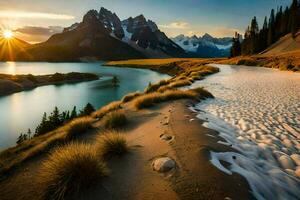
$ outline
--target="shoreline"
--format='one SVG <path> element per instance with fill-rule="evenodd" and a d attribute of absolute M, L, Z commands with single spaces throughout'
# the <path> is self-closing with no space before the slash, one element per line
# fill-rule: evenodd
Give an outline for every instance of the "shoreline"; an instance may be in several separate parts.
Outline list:
<path fill-rule="evenodd" d="M 98 80 L 100 78 L 96 75 L 91 73 L 87 73 L 71 72 L 72 73 L 68 73 L 64 74 L 58 73 L 46 75 L 30 75 L 32 74 L 24 75 L 16 75 L 4 74 L 0 74 L 0 97 L 8 95 L 15 93 L 29 90 L 34 89 L 38 87 L 50 85 L 57 85 L 77 83 L 88 81 Z"/>
<path fill-rule="evenodd" d="M 222 140 L 216 131 L 206 128 L 202 126 L 203 121 L 196 118 L 197 113 L 193 113 L 189 108 L 191 100 L 179 100 L 160 104 L 149 109 L 144 109 L 140 111 L 136 111 L 129 105 L 124 106 L 124 111 L 128 117 L 129 123 L 123 131 L 123 134 L 131 147 L 131 153 L 122 157 L 117 157 L 109 160 L 108 165 L 113 173 L 108 177 L 104 179 L 102 183 L 89 192 L 85 199 L 105 198 L 106 199 L 149 199 L 170 197 L 167 199 L 223 199 L 227 198 L 238 199 L 254 199 L 250 191 L 250 188 L 246 180 L 238 174 L 228 175 L 212 165 L 209 154 L 211 150 L 223 152 L 224 151 L 236 151 L 227 146 L 216 142 Z M 39 167 L 46 157 L 41 155 L 32 160 L 28 160 L 7 179 L 0 182 L 0 186 L 5 189 L 0 194 L 5 199 L 16 199 L 20 198 L 29 199 L 39 194 L 38 186 L 31 183 L 38 171 Z M 176 163 L 176 168 L 170 172 L 164 173 L 160 173 L 153 171 L 151 164 L 155 159 L 160 157 L 171 157 Z M 96 134 L 93 130 L 89 132 L 81 139 L 87 143 L 94 144 Z M 160 138 L 163 133 L 173 137 L 171 141 L 165 141 Z M 102 125 L 101 120 L 94 125 L 101 129 Z M 25 194 L 18 196 L 25 190 L 27 190 Z M 208 136 L 212 135 L 216 137 Z"/>
<path fill-rule="evenodd" d="M 94 189 L 85 194 L 84 199 L 94 199 L 98 197 L 108 199 L 145 199 L 171 197 L 168 199 L 193 199 L 197 198 L 212 199 L 238 198 L 253 199 L 248 183 L 242 176 L 235 174 L 230 176 L 217 169 L 210 161 L 209 151 L 233 151 L 232 149 L 216 142 L 221 139 L 217 136 L 213 138 L 207 135 L 217 135 L 215 131 L 202 127 L 202 121 L 197 119 L 188 107 L 191 101 L 185 100 L 172 100 L 168 102 L 157 104 L 154 107 L 136 110 L 131 102 L 123 103 L 121 107 L 129 120 L 129 124 L 122 131 L 130 146 L 131 150 L 129 154 L 119 158 L 114 158 L 108 161 L 108 165 L 113 172 L 109 177 L 105 178 L 100 185 L 96 185 Z M 47 145 L 44 149 L 34 149 L 30 152 L 31 145 L 40 145 L 39 140 L 43 141 L 52 137 L 56 143 L 62 133 L 63 127 L 39 138 L 32 144 L 30 140 L 24 145 L 13 147 L 3 152 L 0 156 L 8 155 L 7 160 L 13 166 L 4 166 L 9 168 L 0 170 L 5 174 L 0 181 L 0 186 L 5 189 L 0 195 L 5 199 L 29 199 L 39 195 L 38 185 L 29 183 L 35 176 L 50 149 Z M 176 162 L 176 168 L 169 173 L 160 173 L 153 171 L 151 164 L 155 159 L 168 156 Z M 201 63 L 193 62 L 188 65 L 184 63 L 181 67 L 185 72 L 170 79 L 171 83 L 182 78 L 183 74 L 187 73 L 186 80 L 194 71 L 187 72 L 191 69 L 204 68 L 195 80 L 201 80 L 203 76 L 211 74 Z M 84 134 L 80 140 L 94 145 L 97 133 L 93 130 Z M 98 130 L 103 130 L 103 121 L 99 120 L 92 125 Z M 26 157 L 22 162 L 18 163 L 22 157 L 18 154 L 30 155 L 32 152 L 33 156 Z M 163 135 L 171 136 L 171 141 L 162 140 Z M 25 196 L 18 196 L 23 193 L 26 189 Z M 12 156 L 16 150 L 16 157 Z"/>

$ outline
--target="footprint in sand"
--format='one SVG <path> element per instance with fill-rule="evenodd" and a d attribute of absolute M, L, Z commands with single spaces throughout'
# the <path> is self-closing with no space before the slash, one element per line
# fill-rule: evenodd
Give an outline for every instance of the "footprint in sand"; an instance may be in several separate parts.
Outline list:
<path fill-rule="evenodd" d="M 173 136 L 166 134 L 161 134 L 160 137 L 160 139 L 168 142 L 174 139 L 174 136 Z"/>

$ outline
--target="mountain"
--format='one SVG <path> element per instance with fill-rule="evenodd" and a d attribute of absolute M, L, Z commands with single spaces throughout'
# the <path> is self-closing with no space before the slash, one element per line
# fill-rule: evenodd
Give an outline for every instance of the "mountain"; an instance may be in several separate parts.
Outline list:
<path fill-rule="evenodd" d="M 133 18 L 131 17 L 125 20 L 121 21 L 116 14 L 102 7 L 99 12 L 95 10 L 91 10 L 87 12 L 80 23 L 76 23 L 64 29 L 62 33 L 56 34 L 51 37 L 45 42 L 34 45 L 27 49 L 28 54 L 21 53 L 18 57 L 22 60 L 60 61 L 96 60 L 114 60 L 140 58 L 160 58 L 177 56 L 175 57 L 185 56 L 185 51 L 179 46 L 167 37 L 164 33 L 160 31 L 155 23 L 150 20 L 146 20 L 144 16 L 140 15 Z"/>
<path fill-rule="evenodd" d="M 0 55 L 0 61 L 12 61 L 16 60 L 16 55 L 17 57 L 18 52 L 25 52 L 27 48 L 31 46 L 30 44 L 22 40 L 16 38 L 6 39 L 2 37 L 0 37 L 0 50 L 1 48 Z"/>
<path fill-rule="evenodd" d="M 232 38 L 228 37 L 220 38 L 215 38 L 210 35 L 206 33 L 201 37 L 197 37 L 196 35 L 189 37 L 184 35 L 180 35 L 176 37 L 171 39 L 182 48 L 183 48 L 190 57 L 228 57 L 230 54 L 230 49 L 232 45 Z"/>

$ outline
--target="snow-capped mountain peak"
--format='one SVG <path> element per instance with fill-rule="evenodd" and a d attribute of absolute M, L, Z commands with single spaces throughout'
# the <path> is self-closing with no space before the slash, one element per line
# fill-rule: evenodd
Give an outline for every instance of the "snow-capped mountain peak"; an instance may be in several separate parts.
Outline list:
<path fill-rule="evenodd" d="M 202 37 L 198 37 L 195 35 L 191 36 L 179 35 L 171 39 L 188 53 L 194 55 L 192 56 L 211 57 L 229 56 L 230 49 L 232 45 L 232 38 L 228 37 L 220 38 L 215 38 L 210 35 L 206 33 Z"/>

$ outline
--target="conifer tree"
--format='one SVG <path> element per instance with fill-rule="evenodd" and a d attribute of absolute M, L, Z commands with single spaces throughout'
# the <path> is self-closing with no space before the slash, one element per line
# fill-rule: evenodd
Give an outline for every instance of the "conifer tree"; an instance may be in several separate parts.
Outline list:
<path fill-rule="evenodd" d="M 76 106 L 74 106 L 70 116 L 70 119 L 73 119 L 77 117 L 77 113 Z"/>

